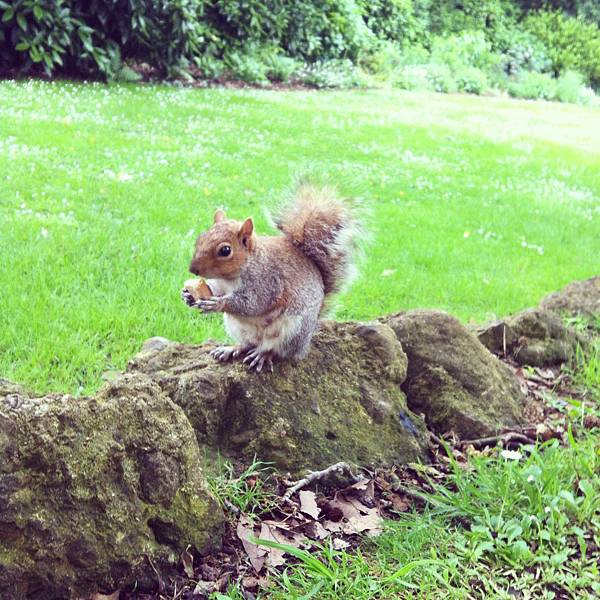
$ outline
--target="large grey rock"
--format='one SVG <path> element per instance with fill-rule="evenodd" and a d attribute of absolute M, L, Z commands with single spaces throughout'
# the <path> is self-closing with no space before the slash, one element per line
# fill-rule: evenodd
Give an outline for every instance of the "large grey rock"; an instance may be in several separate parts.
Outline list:
<path fill-rule="evenodd" d="M 383 322 L 387 323 L 394 331 L 408 357 L 408 372 L 403 387 L 406 393 L 409 407 L 415 412 L 425 414 L 429 426 L 439 433 L 453 431 L 463 439 L 492 434 L 502 429 L 518 426 L 523 422 L 524 397 L 512 372 L 485 348 L 479 342 L 457 319 L 445 313 L 431 310 L 414 310 L 384 317 Z"/>
<path fill-rule="evenodd" d="M 148 343 L 130 363 L 128 370 L 147 374 L 185 411 L 195 430 L 200 443 L 228 455 L 250 460 L 255 454 L 262 460 L 274 462 L 279 468 L 294 472 L 324 467 L 339 461 L 362 464 L 416 461 L 426 457 L 428 438 L 423 421 L 408 410 L 401 387 L 406 375 L 407 359 L 392 330 L 383 324 L 340 323 L 325 322 L 315 336 L 309 356 L 303 361 L 276 363 L 274 373 L 250 373 L 241 363 L 219 364 L 207 354 L 214 345 L 206 344 L 197 346 L 174 343 L 168 345 Z"/>
<path fill-rule="evenodd" d="M 508 318 L 488 325 L 478 332 L 478 340 L 493 353 L 511 358 L 519 364 L 541 367 L 547 367 L 557 365 L 571 360 L 574 356 L 578 347 L 587 348 L 589 342 L 586 335 L 566 326 L 558 315 L 552 312 L 538 309 L 528 309 Z"/>
<path fill-rule="evenodd" d="M 600 275 L 586 280 L 573 282 L 561 290 L 550 294 L 543 299 L 540 303 L 540 307 L 544 310 L 558 313 L 562 315 L 575 316 L 580 316 L 588 318 L 600 316 Z"/>
<path fill-rule="evenodd" d="M 57 394 L 31 398 L 18 386 L 0 380 L 0 598 L 48 600 L 86 597 L 97 589 L 111 591 L 124 584 L 156 580 L 151 562 L 159 571 L 171 568 L 188 544 L 203 552 L 220 543 L 223 515 L 207 488 L 201 472 L 199 451 L 193 430 L 182 411 L 148 378 L 138 375 L 125 377 L 109 385 L 95 398 L 77 398 Z"/>

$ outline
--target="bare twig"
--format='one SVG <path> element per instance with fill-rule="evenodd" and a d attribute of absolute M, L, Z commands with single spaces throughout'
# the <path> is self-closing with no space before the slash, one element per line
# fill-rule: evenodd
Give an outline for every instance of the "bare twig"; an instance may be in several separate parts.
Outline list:
<path fill-rule="evenodd" d="M 306 477 L 293 483 L 285 493 L 283 496 L 283 501 L 288 501 L 294 493 L 307 486 L 317 480 L 325 478 L 333 473 L 342 473 L 346 472 L 355 483 L 361 479 L 353 474 L 349 465 L 344 462 L 338 462 L 322 470 L 310 472 Z"/>
<path fill-rule="evenodd" d="M 446 441 L 434 434 L 433 432 L 429 432 L 430 438 L 435 444 L 437 444 L 442 447 L 450 443 Z"/>
<path fill-rule="evenodd" d="M 223 502 L 224 508 L 236 516 L 238 516 L 241 514 L 241 510 L 228 500 L 224 498 Z"/>
<path fill-rule="evenodd" d="M 533 444 L 536 442 L 522 433 L 512 431 L 493 436 L 468 440 L 461 440 L 455 445 L 462 447 L 469 445 L 471 445 L 476 448 L 480 448 L 486 446 L 494 445 L 501 441 L 504 445 L 510 442 L 515 442 L 525 444 Z"/>

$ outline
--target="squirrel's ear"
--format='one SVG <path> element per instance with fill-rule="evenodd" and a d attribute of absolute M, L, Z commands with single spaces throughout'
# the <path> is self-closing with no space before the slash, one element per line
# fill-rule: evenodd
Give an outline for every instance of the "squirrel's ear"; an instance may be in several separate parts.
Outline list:
<path fill-rule="evenodd" d="M 214 222 L 215 224 L 225 220 L 226 218 L 225 212 L 221 209 L 219 209 L 215 212 L 214 217 Z"/>
<path fill-rule="evenodd" d="M 242 225 L 239 231 L 238 235 L 242 243 L 248 250 L 252 250 L 253 246 L 253 241 L 252 236 L 254 229 L 253 221 L 252 218 L 247 218 Z"/>

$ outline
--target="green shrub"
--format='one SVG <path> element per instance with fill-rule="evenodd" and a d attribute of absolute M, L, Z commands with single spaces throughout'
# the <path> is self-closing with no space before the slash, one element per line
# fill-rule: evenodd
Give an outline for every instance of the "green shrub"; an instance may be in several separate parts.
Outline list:
<path fill-rule="evenodd" d="M 369 30 L 362 17 L 360 9 L 354 0 L 324 0 L 318 1 L 296 0 L 292 2 L 284 2 L 285 10 L 289 17 L 289 21 L 282 46 L 286 53 L 290 56 L 311 61 L 321 61 L 334 58 L 346 58 L 354 60 L 358 57 L 360 51 L 374 42 L 375 37 Z"/>
<path fill-rule="evenodd" d="M 413 0 L 358 0 L 366 24 L 370 31 L 380 39 L 393 41 L 405 45 L 422 39 L 426 32 L 421 22 L 416 18 Z"/>
<path fill-rule="evenodd" d="M 267 56 L 265 60 L 266 74 L 269 80 L 277 82 L 288 82 L 294 72 L 300 68 L 300 63 L 292 58 L 275 53 L 272 53 Z"/>
<path fill-rule="evenodd" d="M 546 72 L 551 68 L 551 64 L 546 47 L 534 34 L 517 27 L 508 29 L 497 32 L 494 45 L 494 49 L 501 55 L 503 67 L 506 74 L 511 75 L 515 75 L 523 71 Z"/>
<path fill-rule="evenodd" d="M 512 27 L 520 11 L 513 0 L 433 0 L 429 5 L 429 25 L 432 32 L 437 34 L 458 33 L 465 31 L 479 31 L 485 34 L 486 38 L 492 42 L 495 38 L 496 32 Z"/>
<path fill-rule="evenodd" d="M 556 80 L 547 74 L 523 71 L 513 79 L 509 81 L 507 88 L 510 95 L 517 98 L 530 99 L 543 99 L 550 100 L 555 98 L 556 94 Z"/>
<path fill-rule="evenodd" d="M 499 55 L 492 52 L 491 45 L 482 32 L 468 31 L 460 34 L 448 36 L 438 36 L 433 39 L 431 47 L 431 62 L 448 65 L 454 71 L 463 70 L 467 67 L 473 67 L 491 72 L 499 67 L 501 62 Z"/>
<path fill-rule="evenodd" d="M 600 29 L 595 24 L 587 24 L 575 18 L 569 17 L 559 12 L 541 11 L 530 15 L 523 21 L 523 26 L 540 40 L 546 47 L 552 64 L 552 68 L 557 76 L 568 70 L 577 71 L 583 75 L 587 83 L 596 86 L 600 86 Z"/>
<path fill-rule="evenodd" d="M 36 64 L 41 64 L 49 75 L 58 69 L 87 74 L 100 74 L 111 79 L 119 76 L 125 59 L 132 58 L 149 62 L 166 74 L 180 74 L 187 68 L 190 58 L 199 54 L 205 28 L 197 16 L 202 10 L 203 0 L 175 0 L 159 2 L 148 0 L 92 0 L 88 2 L 57 0 L 15 0 L 11 2 L 0 0 L 1 25 L 0 38 L 4 40 L 1 51 L 2 63 L 28 71 Z"/>
<path fill-rule="evenodd" d="M 427 69 L 427 77 L 434 91 L 446 93 L 454 93 L 460 90 L 459 84 L 454 74 L 448 65 L 431 63 Z"/>
<path fill-rule="evenodd" d="M 266 75 L 267 68 L 264 62 L 254 53 L 246 54 L 237 51 L 233 51 L 226 56 L 224 62 L 227 68 L 236 78 L 253 85 L 266 85 L 269 81 Z"/>
<path fill-rule="evenodd" d="M 429 71 L 430 65 L 426 64 L 419 64 L 415 65 L 409 64 L 405 66 L 393 77 L 392 82 L 394 86 L 403 89 L 419 91 L 435 91 L 434 84 L 429 75 Z"/>
<path fill-rule="evenodd" d="M 364 87 L 366 84 L 364 78 L 354 64 L 349 59 L 332 59 L 325 61 L 320 61 L 306 65 L 295 74 L 295 78 L 298 82 L 321 89 L 326 88 L 343 88 Z"/>
<path fill-rule="evenodd" d="M 591 90 L 585 86 L 583 75 L 573 71 L 566 71 L 557 78 L 556 83 L 556 92 L 555 96 L 558 101 L 567 103 L 588 104 L 593 97 L 593 91 L 590 95 Z"/>
<path fill-rule="evenodd" d="M 456 83 L 459 90 L 465 92 L 479 95 L 488 89 L 490 86 L 488 78 L 485 72 L 478 68 L 471 66 L 467 66 L 455 72 Z"/>

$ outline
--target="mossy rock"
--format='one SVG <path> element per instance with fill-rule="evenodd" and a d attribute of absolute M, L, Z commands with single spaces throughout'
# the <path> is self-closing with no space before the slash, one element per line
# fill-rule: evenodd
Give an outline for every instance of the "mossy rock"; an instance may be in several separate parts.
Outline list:
<path fill-rule="evenodd" d="M 503 429 L 518 426 L 523 423 L 524 398 L 519 385 L 511 370 L 494 356 L 455 318 L 445 313 L 431 310 L 414 310 L 384 317 L 382 321 L 388 324 L 394 331 L 408 357 L 408 372 L 403 387 L 406 393 L 409 407 L 416 413 L 424 413 L 429 426 L 439 433 L 452 431 L 464 439 L 493 434 Z"/>
<path fill-rule="evenodd" d="M 248 460 L 254 456 L 294 473 L 321 468 L 339 461 L 362 465 L 413 461 L 426 458 L 428 438 L 423 421 L 408 410 L 401 386 L 406 375 L 407 359 L 392 330 L 381 324 L 342 323 L 324 322 L 315 336 L 309 356 L 305 360 L 275 363 L 274 373 L 252 373 L 239 362 L 221 365 L 207 354 L 214 344 L 187 345 L 151 339 L 130 363 L 128 370 L 148 374 L 185 411 L 195 430 L 199 442 L 226 455 Z"/>
<path fill-rule="evenodd" d="M 148 378 L 138 375 L 125 377 L 107 386 L 96 398 L 78 398 L 56 394 L 33 398 L 7 381 L 0 382 L 0 598 L 41 600 L 86 597 L 96 591 L 111 591 L 123 585 L 138 582 L 138 588 L 157 580 L 152 565 L 162 571 L 172 569 L 188 544 L 202 553 L 220 544 L 223 515 L 207 488 L 200 469 L 200 455 L 194 433 L 182 411 Z"/>
<path fill-rule="evenodd" d="M 574 317 L 593 318 L 600 317 L 600 275 L 586 280 L 573 282 L 561 290 L 550 294 L 543 299 L 540 303 L 540 308 L 544 310 L 553 312 L 563 315 Z"/>
<path fill-rule="evenodd" d="M 500 356 L 510 357 L 519 364 L 540 367 L 550 367 L 570 361 L 575 355 L 578 346 L 586 349 L 589 344 L 588 337 L 584 334 L 566 326 L 560 317 L 555 313 L 538 309 L 528 309 L 506 319 L 487 325 L 478 332 L 478 340 L 492 352 Z"/>

